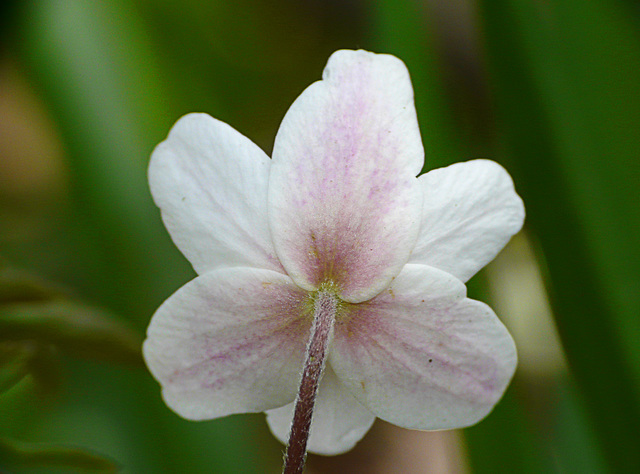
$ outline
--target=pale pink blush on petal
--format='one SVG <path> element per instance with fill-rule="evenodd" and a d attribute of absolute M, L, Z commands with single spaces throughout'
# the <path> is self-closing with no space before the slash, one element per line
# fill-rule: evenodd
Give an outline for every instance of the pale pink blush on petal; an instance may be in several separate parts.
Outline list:
<path fill-rule="evenodd" d="M 310 326 L 306 300 L 308 294 L 296 286 L 287 276 L 271 271 L 246 268 L 233 268 L 217 270 L 198 277 L 180 289 L 161 306 L 152 319 L 143 348 L 145 360 L 151 372 L 162 386 L 164 399 L 168 406 L 183 417 L 196 420 L 209 419 L 242 412 L 259 412 L 287 404 L 294 399 L 304 358 L 306 341 Z"/>
<path fill-rule="evenodd" d="M 428 430 L 460 428 L 474 424 L 487 415 L 501 397 L 514 372 L 517 358 L 513 341 L 505 328 L 487 305 L 464 297 L 464 285 L 452 276 L 430 267 L 408 264 L 388 290 L 368 302 L 353 306 L 345 323 L 336 327 L 330 362 L 341 381 L 360 401 L 380 418 L 405 428 Z M 443 292 L 433 300 L 430 288 L 437 281 L 442 289 L 450 288 L 450 295 Z"/>
<path fill-rule="evenodd" d="M 489 160 L 474 160 L 431 171 L 418 178 L 424 193 L 424 201 L 420 232 L 409 262 L 432 266 L 449 272 L 465 282 L 493 259 L 515 233 L 522 228 L 525 215 L 523 202 L 516 193 L 510 175 L 498 164 Z"/>
<path fill-rule="evenodd" d="M 228 125 L 205 114 L 189 114 L 178 120 L 167 137 L 153 152 L 149 168 L 149 181 L 154 200 L 161 210 L 164 223 L 176 245 L 188 259 L 199 274 L 221 267 L 246 266 L 284 272 L 273 247 L 267 219 L 267 189 L 271 160 L 259 147 Z"/>
<path fill-rule="evenodd" d="M 345 301 L 360 302 L 370 298 L 385 288 L 406 262 L 417 237 L 423 196 L 415 177 L 422 167 L 423 154 L 409 77 L 404 65 L 398 58 L 359 51 L 339 51 L 330 58 L 322 81 L 313 84 L 294 102 L 283 121 L 275 141 L 269 188 L 269 217 L 276 251 L 288 274 L 302 287 L 312 290 L 325 280 L 332 280 L 340 289 L 340 295 Z"/>
<path fill-rule="evenodd" d="M 316 400 L 308 444 L 308 452 L 325 455 L 335 455 L 343 453 L 353 448 L 357 442 L 361 440 L 371 427 L 375 419 L 375 415 L 358 402 L 348 390 L 343 386 L 329 365 L 324 373 Z M 294 402 L 283 407 L 267 411 L 267 421 L 272 432 L 282 443 L 286 444 L 293 416 Z"/>

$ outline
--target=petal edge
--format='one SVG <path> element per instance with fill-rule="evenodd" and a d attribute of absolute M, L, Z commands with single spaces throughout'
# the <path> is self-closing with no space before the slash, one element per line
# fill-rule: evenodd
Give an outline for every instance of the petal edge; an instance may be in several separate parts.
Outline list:
<path fill-rule="evenodd" d="M 504 168 L 494 161 L 478 159 L 430 171 L 418 178 L 424 194 L 424 199 L 420 232 L 409 262 L 432 266 L 452 274 L 465 282 L 492 260 L 507 243 L 522 227 L 525 215 L 523 202 L 515 191 L 512 179 Z"/>
<path fill-rule="evenodd" d="M 305 343 L 309 328 L 308 318 L 304 318 L 307 293 L 295 286 L 287 276 L 272 271 L 244 268 L 229 268 L 211 272 L 196 278 L 180 289 L 159 308 L 152 318 L 143 347 L 143 355 L 151 373 L 162 386 L 164 399 L 169 407 L 184 418 L 196 420 L 210 419 L 241 412 L 259 412 L 289 403 L 295 396 L 305 351 Z"/>
<path fill-rule="evenodd" d="M 325 371 L 317 398 L 308 443 L 308 451 L 316 454 L 327 455 L 337 455 L 348 451 L 354 447 L 357 442 L 361 440 L 371 427 L 375 419 L 374 415 L 354 398 L 339 381 L 329 365 Z M 266 412 L 268 425 L 273 435 L 284 444 L 287 444 L 290 426 L 293 415 L 294 403 Z"/>
<path fill-rule="evenodd" d="M 513 375 L 517 360 L 515 346 L 509 333 L 488 306 L 480 302 L 456 296 L 447 303 L 441 298 L 432 305 L 426 292 L 422 298 L 418 295 L 418 280 L 404 280 L 402 272 L 391 287 L 392 291 L 382 293 L 359 310 L 340 331 L 336 330 L 330 361 L 341 382 L 351 391 L 358 400 L 380 418 L 404 428 L 426 430 L 454 429 L 469 426 L 478 422 L 490 412 L 501 397 Z"/>
<path fill-rule="evenodd" d="M 284 272 L 275 254 L 267 219 L 267 189 L 271 160 L 259 147 L 228 125 L 205 114 L 193 113 L 180 118 L 172 128 L 166 140 L 159 144 L 153 151 L 148 171 L 150 187 L 155 203 L 161 210 L 164 223 L 176 245 L 191 263 L 199 275 L 219 267 L 248 266 Z"/>
<path fill-rule="evenodd" d="M 283 120 L 275 141 L 269 189 L 269 217 L 276 251 L 287 272 L 301 287 L 312 290 L 325 280 L 332 280 L 341 290 L 341 298 L 356 303 L 369 299 L 387 286 L 406 262 L 417 238 L 422 201 L 422 194 L 415 176 L 423 164 L 423 150 L 416 117 L 410 80 L 405 65 L 398 58 L 359 51 L 337 51 L 329 60 L 322 80 L 311 85 L 294 102 Z"/>

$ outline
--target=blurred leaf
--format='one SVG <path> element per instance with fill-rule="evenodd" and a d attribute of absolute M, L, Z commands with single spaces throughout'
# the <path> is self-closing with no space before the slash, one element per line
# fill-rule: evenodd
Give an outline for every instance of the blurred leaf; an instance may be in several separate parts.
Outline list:
<path fill-rule="evenodd" d="M 520 2 L 516 0 L 487 0 L 480 3 L 488 55 L 500 121 L 513 161 L 510 167 L 528 210 L 528 222 L 538 235 L 546 258 L 553 306 L 567 358 L 595 426 L 609 466 L 620 472 L 640 471 L 639 393 L 640 381 L 640 318 L 640 282 L 637 277 L 640 251 L 633 228 L 640 228 L 636 189 L 640 178 L 640 127 L 640 48 L 636 31 L 621 3 L 596 0 L 588 2 L 576 1 Z"/>
<path fill-rule="evenodd" d="M 520 401 L 516 395 L 519 388 L 516 380 L 507 391 L 505 395 L 488 417 L 477 425 L 464 430 L 464 434 L 467 441 L 472 472 L 478 474 L 509 474 L 513 473 L 532 474 L 554 472 L 553 463 L 550 454 L 537 434 Z"/>
<path fill-rule="evenodd" d="M 119 470 L 118 465 L 113 461 L 101 455 L 79 448 L 62 446 L 53 444 L 33 444 L 0 438 L 0 457 L 3 466 L 5 462 L 10 466 L 25 468 L 46 467 L 50 469 L 57 468 L 65 468 L 88 473 L 113 473 Z"/>
<path fill-rule="evenodd" d="M 27 375 L 31 375 L 31 380 L 34 386 L 34 392 L 40 397 L 53 394 L 59 389 L 62 377 L 61 363 L 59 353 L 53 345 L 32 340 L 24 341 L 0 341 L 0 393 L 6 392 L 22 381 Z"/>
<path fill-rule="evenodd" d="M 185 261 L 171 243 L 160 221 L 159 212 L 152 202 L 146 178 L 147 163 L 154 146 L 165 137 L 175 117 L 170 111 L 172 107 L 162 85 L 163 72 L 158 69 L 152 47 L 148 41 L 142 22 L 131 3 L 120 1 L 86 3 L 66 0 L 28 3 L 24 10 L 23 52 L 31 73 L 52 107 L 67 147 L 79 211 L 85 215 L 93 226 L 93 238 L 102 250 L 108 272 L 101 274 L 97 290 L 106 296 L 110 306 L 136 316 L 140 325 L 146 322 L 152 309 L 159 303 L 156 291 L 168 294 L 192 274 Z"/>
<path fill-rule="evenodd" d="M 149 40 L 145 24 L 134 4 L 125 0 L 109 2 L 61 1 L 25 2 L 21 24 L 23 60 L 54 114 L 64 139 L 79 209 L 91 226 L 96 247 L 102 249 L 105 266 L 88 284 L 109 308 L 133 317 L 138 327 L 146 326 L 153 311 L 169 294 L 195 274 L 171 242 L 161 223 L 159 210 L 153 205 L 146 177 L 147 162 L 154 146 L 164 138 L 178 114 L 163 82 L 168 75 L 185 73 L 164 70 L 156 63 L 157 53 Z M 73 388 L 57 422 L 48 426 L 47 434 L 53 431 L 66 439 L 77 435 L 86 427 L 87 419 L 98 419 L 91 444 L 115 456 L 133 472 L 179 472 L 185 458 L 196 468 L 192 472 L 258 472 L 264 461 L 256 453 L 250 427 L 237 418 L 197 425 L 181 420 L 162 403 L 159 388 L 150 375 L 110 370 L 102 366 L 81 370 L 82 365 L 74 364 Z M 169 34 L 171 46 L 182 52 L 204 57 L 206 50 L 195 43 L 175 43 Z M 234 433 L 233 442 L 200 450 L 194 446 L 209 446 L 227 433 Z M 188 432 L 190 436 L 174 436 L 178 429 Z"/>
<path fill-rule="evenodd" d="M 9 302 L 46 300 L 52 298 L 67 296 L 67 293 L 62 289 L 25 271 L 6 266 L 0 265 L 0 305 Z"/>
<path fill-rule="evenodd" d="M 29 373 L 29 364 L 33 356 L 34 350 L 31 344 L 27 346 L 23 344 L 15 342 L 0 342 L 0 394 L 11 388 Z"/>
<path fill-rule="evenodd" d="M 102 309 L 67 300 L 54 300 L 50 301 L 0 305 L 0 333 L 4 339 L 21 340 L 34 340 L 56 345 L 64 351 L 83 357 L 95 358 L 109 361 L 142 365 L 141 350 L 142 338 L 128 326 L 118 321 L 114 315 Z"/>
<path fill-rule="evenodd" d="M 60 350 L 52 344 L 40 343 L 36 345 L 36 351 L 33 358 L 30 360 L 29 371 L 35 386 L 36 393 L 41 399 L 46 396 L 53 396 L 59 392 L 65 379 L 62 375 L 65 375 L 63 368 L 64 368 Z"/>
<path fill-rule="evenodd" d="M 393 54 L 403 60 L 409 69 L 415 93 L 416 108 L 425 150 L 425 171 L 447 165 L 460 160 L 461 151 L 458 146 L 459 140 L 454 139 L 453 123 L 442 80 L 442 70 L 433 46 L 434 42 L 432 23 L 425 4 L 411 0 L 376 0 L 371 3 L 373 30 L 371 41 L 373 51 Z"/>
<path fill-rule="evenodd" d="M 567 377 L 562 380 L 558 388 L 557 416 L 555 422 L 552 445 L 555 460 L 560 472 L 568 474 L 603 474 L 609 472 L 599 446 L 592 426 L 588 424 L 583 401 L 571 380 Z"/>

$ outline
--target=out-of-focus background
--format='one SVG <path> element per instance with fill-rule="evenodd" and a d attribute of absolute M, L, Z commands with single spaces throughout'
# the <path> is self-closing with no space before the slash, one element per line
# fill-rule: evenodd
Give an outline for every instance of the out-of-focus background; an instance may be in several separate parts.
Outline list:
<path fill-rule="evenodd" d="M 634 0 L 233 0 L 140 0 L 134 1 L 26 0 L 2 2 L 0 23 L 0 473 L 110 472 L 118 468 L 127 473 L 279 473 L 283 447 L 269 435 L 263 415 L 240 415 L 207 422 L 187 422 L 172 414 L 160 400 L 160 389 L 141 362 L 139 345 L 154 308 L 195 274 L 170 241 L 148 192 L 146 169 L 150 153 L 181 114 L 200 110 L 227 122 L 270 153 L 277 128 L 288 106 L 307 85 L 318 79 L 329 55 L 340 48 L 360 48 L 397 55 L 406 62 L 413 80 L 428 169 L 479 157 L 494 158 L 509 170 L 528 210 L 525 229 L 487 269 L 470 281 L 470 294 L 491 304 L 516 337 L 521 362 L 512 385 L 492 414 L 479 425 L 459 432 L 426 433 L 406 431 L 379 421 L 352 453 L 332 458 L 309 456 L 309 473 L 640 473 L 640 211 L 640 5 Z"/>

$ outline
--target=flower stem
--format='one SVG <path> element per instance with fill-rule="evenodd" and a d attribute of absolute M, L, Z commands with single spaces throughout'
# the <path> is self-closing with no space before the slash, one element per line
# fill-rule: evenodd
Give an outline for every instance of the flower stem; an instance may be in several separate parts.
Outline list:
<path fill-rule="evenodd" d="M 314 307 L 314 315 L 310 338 L 308 343 L 305 363 L 299 390 L 295 405 L 294 413 L 285 460 L 283 474 L 302 474 L 306 456 L 306 450 L 312 418 L 315 401 L 319 385 L 326 363 L 326 357 L 334 326 L 338 300 L 334 293 L 320 290 L 317 294 Z"/>

